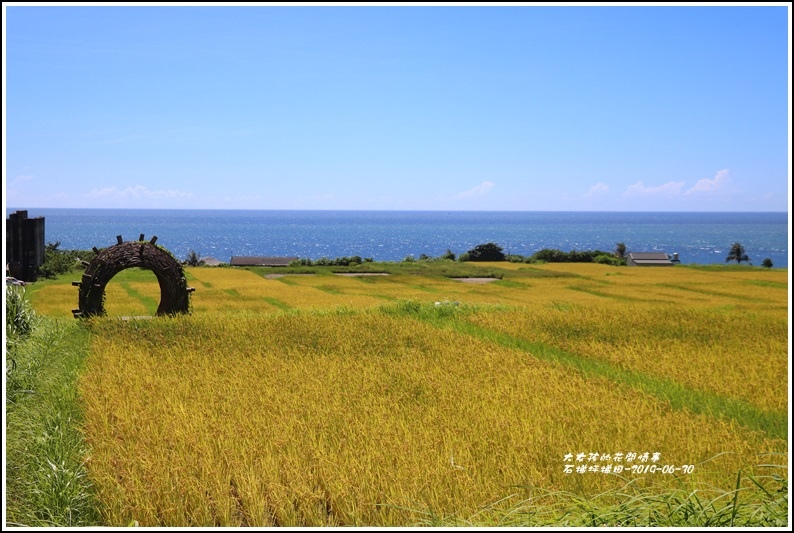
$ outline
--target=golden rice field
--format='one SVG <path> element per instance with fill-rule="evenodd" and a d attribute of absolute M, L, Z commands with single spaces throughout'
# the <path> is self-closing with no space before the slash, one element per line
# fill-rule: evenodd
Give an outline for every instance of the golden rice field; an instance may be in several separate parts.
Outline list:
<path fill-rule="evenodd" d="M 349 277 L 325 273 L 268 278 L 276 269 L 188 268 L 193 293 L 191 316 L 119 321 L 118 316 L 152 316 L 160 299 L 155 275 L 141 271 L 123 271 L 107 286 L 108 317 L 88 320 L 92 349 L 79 388 L 85 410 L 84 433 L 91 452 L 87 465 L 107 525 L 176 526 L 286 526 L 458 524 L 532 525 L 536 505 L 564 509 L 563 493 L 589 497 L 630 486 L 649 494 L 670 489 L 707 494 L 733 491 L 737 485 L 750 489 L 788 471 L 764 465 L 788 463 L 788 272 L 778 269 L 619 268 L 590 264 L 523 265 L 498 263 L 481 266 L 503 277 L 486 284 L 465 283 L 431 273 Z M 31 292 L 31 302 L 41 314 L 71 317 L 78 291 L 63 281 L 42 283 Z"/>

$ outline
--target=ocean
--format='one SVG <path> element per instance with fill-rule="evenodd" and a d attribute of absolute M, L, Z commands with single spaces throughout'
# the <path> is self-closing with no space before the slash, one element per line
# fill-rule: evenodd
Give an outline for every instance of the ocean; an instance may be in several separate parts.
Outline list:
<path fill-rule="evenodd" d="M 401 261 L 408 256 L 439 256 L 449 250 L 458 255 L 482 243 L 493 242 L 502 247 L 506 253 L 528 256 L 541 249 L 614 251 L 617 243 L 624 242 L 628 251 L 677 253 L 682 264 L 724 264 L 732 243 L 741 243 L 754 266 L 769 258 L 775 267 L 789 267 L 789 238 L 788 213 L 642 212 L 533 212 L 381 211 L 202 210 L 89 209 L 27 208 L 29 217 L 45 217 L 45 242 L 60 242 L 60 249 L 82 249 L 101 248 L 116 244 L 118 234 L 126 240 L 137 240 L 142 233 L 148 241 L 153 236 L 179 259 L 185 259 L 191 251 L 226 262 L 233 256 L 292 256 L 314 259 L 357 255 L 379 261 Z M 17 210 L 26 208 L 8 208 L 6 216 Z"/>

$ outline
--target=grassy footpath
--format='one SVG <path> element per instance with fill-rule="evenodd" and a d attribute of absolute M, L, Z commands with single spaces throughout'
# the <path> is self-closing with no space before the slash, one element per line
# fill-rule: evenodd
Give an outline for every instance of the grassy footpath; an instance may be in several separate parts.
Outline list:
<path fill-rule="evenodd" d="M 88 481 L 84 462 L 86 451 L 80 431 L 81 413 L 76 387 L 76 380 L 88 351 L 89 338 L 87 330 L 78 322 L 39 318 L 29 312 L 27 317 L 33 326 L 29 333 L 16 331 L 7 325 L 14 310 L 9 306 L 6 333 L 6 526 L 84 526 L 99 525 L 100 515 Z"/>

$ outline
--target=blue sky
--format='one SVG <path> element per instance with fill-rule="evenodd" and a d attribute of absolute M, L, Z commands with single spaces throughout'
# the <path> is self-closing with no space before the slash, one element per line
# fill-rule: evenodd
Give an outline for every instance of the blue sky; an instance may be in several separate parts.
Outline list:
<path fill-rule="evenodd" d="M 790 137 L 789 6 L 748 7 L 416 6 L 288 6 L 161 6 L 47 7 L 4 3 L 4 202 L 7 207 L 138 207 L 142 208 L 613 211 L 787 211 L 790 204 Z"/>

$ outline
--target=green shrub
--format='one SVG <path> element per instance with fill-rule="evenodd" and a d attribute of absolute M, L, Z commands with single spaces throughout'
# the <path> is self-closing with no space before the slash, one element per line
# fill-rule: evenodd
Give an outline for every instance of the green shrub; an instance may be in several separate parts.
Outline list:
<path fill-rule="evenodd" d="M 44 263 L 38 267 L 36 276 L 53 279 L 62 274 L 69 273 L 76 269 L 83 269 L 83 261 L 89 262 L 94 257 L 95 253 L 90 250 L 59 250 L 60 242 L 49 243 L 45 246 L 44 257 Z"/>
<path fill-rule="evenodd" d="M 625 266 L 625 260 L 615 256 L 611 254 L 599 254 L 593 258 L 593 263 L 605 264 L 613 266 Z"/>
<path fill-rule="evenodd" d="M 326 257 L 322 257 L 316 260 L 313 260 L 309 258 L 303 258 L 290 262 L 289 267 L 306 266 L 354 266 L 366 263 L 370 263 L 374 262 L 374 258 L 363 258 L 357 255 L 353 256 L 338 257 L 334 259 L 330 259 Z"/>

